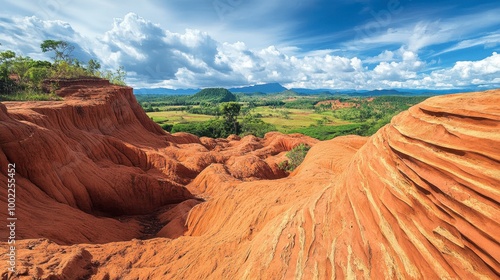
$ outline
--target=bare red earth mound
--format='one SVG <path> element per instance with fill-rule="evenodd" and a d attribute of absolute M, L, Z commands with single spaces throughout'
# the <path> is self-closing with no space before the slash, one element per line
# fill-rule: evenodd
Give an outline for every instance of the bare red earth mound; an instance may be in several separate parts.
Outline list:
<path fill-rule="evenodd" d="M 16 162 L 18 188 L 17 270 L 19 279 L 79 279 L 329 279 L 333 278 L 404 279 L 497 279 L 500 275 L 500 246 L 499 242 L 500 192 L 500 90 L 432 98 L 395 117 L 392 122 L 370 138 L 351 136 L 321 142 L 299 135 L 268 134 L 264 139 L 252 137 L 220 139 L 198 138 L 188 134 L 168 135 L 149 120 L 139 107 L 129 88 L 88 85 L 68 94 L 64 101 L 47 103 L 23 103 L 5 102 L 0 109 L 0 165 Z M 302 165 L 288 177 L 277 168 L 286 151 L 301 142 L 313 145 Z M 0 174 L 0 183 L 8 180 L 4 167 Z M 2 262 L 1 272 L 8 277 L 6 262 Z M 6 210 L 6 197 L 1 196 L 2 208 Z M 7 246 L 1 246 L 0 253 L 5 255 Z M 6 220 L 6 211 L 1 211 L 0 218 Z"/>
<path fill-rule="evenodd" d="M 46 102 L 0 102 L 0 164 L 2 168 L 0 179 L 2 190 L 7 188 L 7 163 L 15 163 L 17 187 L 17 217 L 20 221 L 16 234 L 19 239 L 44 237 L 61 244 L 86 243 L 101 243 L 142 238 L 152 222 L 158 227 L 166 223 L 158 221 L 158 216 L 178 203 L 195 198 L 185 185 L 191 182 L 203 169 L 212 164 L 223 164 L 230 174 L 241 180 L 252 178 L 261 179 L 278 178 L 287 176 L 276 165 L 267 163 L 268 158 L 290 149 L 299 143 L 314 144 L 317 140 L 302 136 L 298 137 L 270 134 L 265 140 L 249 136 L 239 140 L 213 139 L 207 144 L 194 135 L 183 133 L 169 135 L 149 119 L 136 101 L 131 88 L 115 86 L 101 80 L 91 81 L 66 82 L 58 94 L 65 97 L 64 101 Z M 0 199 L 2 206 L 6 205 L 7 198 L 4 194 Z M 0 211 L 0 217 L 5 220 L 8 211 Z M 193 191 L 197 191 L 199 187 L 193 186 Z"/>

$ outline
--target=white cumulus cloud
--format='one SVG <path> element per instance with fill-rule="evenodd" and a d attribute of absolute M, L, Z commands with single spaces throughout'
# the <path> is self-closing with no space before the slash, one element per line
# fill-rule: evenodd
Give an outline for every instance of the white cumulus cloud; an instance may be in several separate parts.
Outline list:
<path fill-rule="evenodd" d="M 434 61 L 427 62 L 419 56 L 418 50 L 424 45 L 429 44 L 425 38 L 437 41 L 433 34 L 427 34 L 428 26 L 422 26 L 422 30 L 415 33 L 414 43 L 400 45 L 399 49 L 385 50 L 375 57 L 362 58 L 356 56 L 336 55 L 336 50 L 327 49 L 302 52 L 295 46 L 287 46 L 283 47 L 272 45 L 261 48 L 251 48 L 244 42 L 222 42 L 215 40 L 209 33 L 194 29 L 187 29 L 182 32 L 173 32 L 133 13 L 128 13 L 122 18 L 117 18 L 110 29 L 94 39 L 82 36 L 67 23 L 60 21 L 41 20 L 35 17 L 16 18 L 12 19 L 0 18 L 0 27 L 6 35 L 1 42 L 0 50 L 8 49 L 40 59 L 39 44 L 46 39 L 66 40 L 76 46 L 75 56 L 85 61 L 89 58 L 95 57 L 102 61 L 105 68 L 115 68 L 122 65 L 128 73 L 127 82 L 136 87 L 164 87 L 177 88 L 222 86 L 227 87 L 273 82 L 279 82 L 288 87 L 326 88 L 335 89 L 422 88 L 433 89 L 476 87 L 499 87 L 500 65 L 500 55 L 495 52 L 490 56 L 478 61 L 459 61 L 447 68 L 425 68 L 431 66 L 436 67 Z"/>

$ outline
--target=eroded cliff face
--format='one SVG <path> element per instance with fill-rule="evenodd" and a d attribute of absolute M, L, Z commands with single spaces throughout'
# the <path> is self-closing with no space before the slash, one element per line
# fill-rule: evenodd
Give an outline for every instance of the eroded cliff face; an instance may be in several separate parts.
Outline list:
<path fill-rule="evenodd" d="M 90 96 L 85 102 L 73 95 L 61 103 L 22 105 L 8 103 L 0 108 L 1 164 L 16 160 L 25 163 L 31 148 L 18 142 L 23 139 L 39 146 L 53 137 L 66 152 L 44 152 L 54 146 L 45 144 L 40 159 L 33 158 L 33 167 L 19 168 L 20 188 L 29 190 L 29 194 L 17 199 L 27 209 L 20 220 L 40 226 L 27 229 L 25 238 L 42 238 L 18 241 L 18 270 L 23 278 L 38 277 L 112 279 L 316 279 L 348 278 L 383 279 L 498 279 L 500 269 L 499 218 L 500 214 L 500 90 L 432 98 L 395 117 L 392 122 L 370 138 L 351 136 L 320 142 L 297 135 L 268 134 L 264 140 L 252 137 L 213 140 L 185 134 L 171 135 L 164 133 L 139 110 L 129 88 L 106 87 L 99 89 L 84 89 Z M 91 213 L 97 209 L 108 214 L 122 213 L 153 215 L 163 227 L 156 237 L 177 237 L 126 241 L 102 244 L 65 246 L 50 241 L 61 237 L 30 216 L 34 213 L 72 233 L 67 224 L 77 228 L 134 236 L 142 230 L 140 220 L 103 218 Z M 276 163 L 282 160 L 284 152 L 300 142 L 313 145 L 302 165 L 287 178 L 277 169 Z M 112 107 L 107 113 L 120 112 L 131 117 L 111 117 L 111 127 L 92 128 L 88 114 L 79 121 L 76 105 Z M 91 168 L 92 174 L 65 163 L 71 173 L 56 190 L 45 190 L 47 173 L 63 177 L 53 163 L 71 152 L 79 156 L 81 168 Z M 87 185 L 84 178 L 97 177 L 121 184 Z M 142 185 L 133 180 L 131 174 L 147 178 Z M 127 201 L 148 202 L 148 206 L 131 206 Z M 134 197 L 139 190 L 156 195 Z M 69 215 L 78 215 L 78 222 L 65 219 Z M 98 120 L 107 117 L 103 112 L 93 125 L 99 127 Z M 104 199 L 100 192 L 117 197 Z M 107 239 L 127 240 L 125 235 Z M 15 156 L 12 148 L 17 148 L 22 156 Z M 73 121 L 59 117 L 64 112 Z M 122 187 L 124 192 L 109 191 Z M 202 203 L 192 197 L 205 198 Z M 75 146 L 66 144 L 73 139 Z M 87 237 L 88 242 L 100 243 Z M 177 195 L 180 202 L 171 200 Z M 8 132 L 11 138 L 2 138 Z M 117 205 L 103 207 L 111 202 Z"/>
<path fill-rule="evenodd" d="M 64 97 L 64 101 L 41 102 L 0 102 L 0 163 L 3 167 L 0 176 L 2 189 L 6 189 L 8 163 L 16 163 L 17 197 L 17 215 L 20 224 L 17 233 L 19 239 L 44 237 L 61 244 L 84 243 L 99 243 L 144 237 L 145 230 L 150 236 L 168 221 L 159 221 L 159 216 L 181 202 L 195 199 L 196 185 L 191 192 L 186 187 L 203 169 L 212 164 L 219 164 L 238 180 L 285 177 L 272 160 L 272 155 L 283 157 L 281 153 L 301 142 L 312 144 L 317 140 L 301 136 L 289 137 L 274 133 L 264 140 L 253 137 L 225 139 L 200 139 L 193 135 L 182 133 L 170 135 L 149 119 L 136 101 L 131 88 L 108 85 L 99 80 L 68 83 L 57 92 Z M 3 195 L 0 199 L 2 205 L 6 205 L 7 197 Z M 6 218 L 6 211 L 2 211 L 0 218 Z M 183 222 L 181 228 L 173 231 L 182 234 Z M 143 228 L 150 227 L 155 223 L 156 230 Z M 281 141 L 288 144 L 282 145 L 274 143 Z"/>

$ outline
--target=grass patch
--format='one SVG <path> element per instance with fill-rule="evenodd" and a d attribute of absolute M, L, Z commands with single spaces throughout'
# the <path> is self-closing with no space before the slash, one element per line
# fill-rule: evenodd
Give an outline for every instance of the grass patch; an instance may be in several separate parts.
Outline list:
<path fill-rule="evenodd" d="M 21 92 L 14 94 L 8 94 L 10 95 L 2 94 L 0 96 L 0 101 L 60 101 L 64 99 L 58 96 L 54 93 L 46 94 L 47 93 L 36 92 L 24 91 L 26 92 Z"/>
<path fill-rule="evenodd" d="M 299 133 L 321 140 L 328 140 L 338 136 L 355 134 L 359 134 L 359 130 L 363 128 L 363 124 L 346 124 L 348 125 L 330 126 L 312 126 L 305 128 L 294 129 L 289 132 L 292 133 Z"/>
<path fill-rule="evenodd" d="M 286 171 L 290 172 L 296 169 L 303 161 L 306 155 L 310 148 L 311 147 L 305 144 L 299 144 L 299 145 L 295 147 L 286 154 L 286 157 L 289 159 L 280 163 L 278 167 L 283 170 Z"/>
<path fill-rule="evenodd" d="M 261 115 L 264 122 L 275 125 L 278 130 L 285 133 L 289 133 L 291 129 L 303 128 L 318 124 L 319 121 L 326 125 L 341 125 L 351 123 L 348 121 L 342 120 L 334 117 L 332 112 L 324 112 L 318 113 L 309 109 L 302 109 L 274 108 L 266 106 L 267 107 L 256 107 L 252 113 Z M 286 117 L 282 112 L 287 112 Z"/>
<path fill-rule="evenodd" d="M 207 115 L 193 114 L 182 111 L 164 111 L 160 112 L 148 112 L 147 115 L 154 121 L 158 123 L 162 123 L 167 122 L 173 124 L 193 122 L 198 122 L 207 121 L 213 118 L 213 116 Z"/>

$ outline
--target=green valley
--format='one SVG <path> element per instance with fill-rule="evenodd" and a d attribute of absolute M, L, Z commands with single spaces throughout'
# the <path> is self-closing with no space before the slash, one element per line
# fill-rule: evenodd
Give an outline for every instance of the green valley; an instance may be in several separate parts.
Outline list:
<path fill-rule="evenodd" d="M 252 134 L 262 137 L 269 131 L 278 131 L 284 133 L 301 133 L 322 140 L 330 139 L 337 136 L 353 134 L 365 136 L 371 135 L 390 121 L 393 116 L 415 104 L 420 103 L 430 96 L 380 96 L 374 97 L 341 95 L 328 93 L 308 94 L 302 94 L 289 90 L 277 93 L 232 93 L 226 89 L 220 88 L 207 88 L 193 95 L 136 95 L 137 99 L 150 118 L 169 132 L 188 132 L 199 136 L 218 137 L 225 137 L 234 133 L 242 135 Z M 229 102 L 237 103 L 239 108 L 236 115 L 235 124 L 224 124 L 224 114 L 220 108 Z M 232 128 L 224 130 L 224 125 L 228 125 Z"/>

